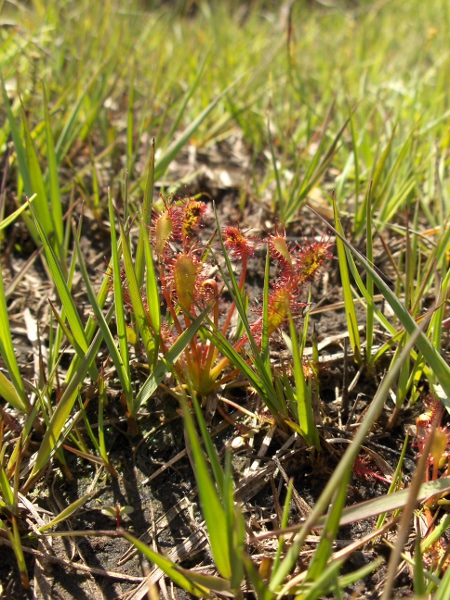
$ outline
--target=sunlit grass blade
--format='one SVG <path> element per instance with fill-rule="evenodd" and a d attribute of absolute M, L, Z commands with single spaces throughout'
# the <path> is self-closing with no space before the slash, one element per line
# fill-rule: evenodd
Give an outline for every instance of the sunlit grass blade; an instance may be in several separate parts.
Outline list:
<path fill-rule="evenodd" d="M 353 295 L 351 287 L 345 247 L 340 237 L 337 237 L 336 244 L 338 255 L 339 268 L 341 279 L 345 307 L 345 311 L 350 342 L 356 363 L 361 361 L 361 344 L 355 307 L 353 300 Z M 343 231 L 341 226 L 337 209 L 337 203 L 333 198 L 333 207 L 336 230 L 342 235 Z"/>
<path fill-rule="evenodd" d="M 140 213 L 140 219 L 141 225 L 139 235 L 139 241 L 136 253 L 136 272 L 139 285 L 142 286 L 144 275 L 144 264 L 147 268 L 147 274 L 151 268 L 152 274 L 152 281 L 150 285 L 152 285 L 155 279 L 154 273 L 153 262 L 147 252 L 147 246 L 149 246 L 150 227 L 152 215 L 154 180 L 155 156 L 155 140 L 153 137 L 151 144 L 149 160 L 147 170 L 147 177 L 142 205 Z M 155 322 L 152 320 L 155 331 L 157 330 Z M 150 311 L 153 306 L 149 305 Z"/>
<path fill-rule="evenodd" d="M 115 226 L 115 215 L 112 202 L 111 191 L 108 189 L 108 203 L 109 213 L 112 256 L 111 260 L 112 264 L 112 280 L 118 341 L 121 365 L 123 391 L 130 414 L 134 413 L 134 405 L 133 392 L 131 388 L 131 380 L 130 365 L 125 312 L 123 292 L 122 286 L 123 286 L 119 253 L 119 249 Z"/>
<path fill-rule="evenodd" d="M 370 363 L 372 356 L 372 351 L 374 336 L 374 303 L 373 299 L 374 295 L 374 283 L 368 272 L 366 275 L 366 286 L 367 296 L 369 300 L 366 311 L 366 322 L 365 337 L 366 345 L 365 349 L 366 357 L 366 362 Z M 366 219 L 366 256 L 369 263 L 373 265 L 373 247 L 372 224 L 372 185 L 370 184 L 365 197 Z"/>
<path fill-rule="evenodd" d="M 47 152 L 47 157 L 48 169 L 47 173 L 48 179 L 48 188 L 50 200 L 49 208 L 51 208 L 51 212 L 55 237 L 55 242 L 58 248 L 60 248 L 59 257 L 63 257 L 64 226 L 63 221 L 63 216 L 62 201 L 59 182 L 59 171 L 57 162 L 51 125 L 48 109 L 48 105 L 45 87 L 43 87 L 43 98 Z"/>
<path fill-rule="evenodd" d="M 2 386 L 7 395 L 3 395 L 14 406 L 26 414 L 30 410 L 25 387 L 17 361 L 14 348 L 14 344 L 12 339 L 8 311 L 6 301 L 2 270 L 0 266 L 0 353 L 5 363 L 11 382 L 9 382 L 5 376 L 2 382 Z M 12 384 L 13 389 L 11 390 L 9 384 Z"/>
<path fill-rule="evenodd" d="M 370 275 L 381 292 L 404 327 L 407 333 L 411 336 L 417 336 L 416 344 L 430 366 L 435 377 L 445 391 L 447 397 L 442 400 L 448 411 L 450 411 L 450 372 L 450 367 L 429 340 L 419 328 L 408 312 L 397 297 L 390 289 L 376 271 L 359 251 L 347 241 L 343 235 L 329 224 L 325 219 L 322 219 L 356 257 Z M 322 218 L 319 214 L 313 211 L 321 220 Z"/>
<path fill-rule="evenodd" d="M 69 113 L 56 144 L 55 149 L 57 163 L 61 164 L 72 144 L 82 124 L 77 126 L 77 118 L 85 98 L 99 80 L 99 78 L 104 70 L 104 66 L 102 65 L 85 86 Z"/>
<path fill-rule="evenodd" d="M 32 187 L 27 163 L 25 147 L 24 147 L 21 134 L 15 120 L 4 84 L 3 77 L 1 77 L 2 91 L 4 103 L 6 110 L 17 157 L 18 166 L 23 182 L 25 192 L 28 197 L 31 197 L 35 192 Z"/>
<path fill-rule="evenodd" d="M 285 210 L 285 225 L 293 220 L 302 202 L 308 195 L 315 186 L 317 186 L 331 162 L 336 151 L 340 139 L 347 126 L 349 118 L 346 120 L 334 137 L 328 149 L 325 152 L 326 133 L 334 107 L 334 102 L 330 107 L 322 128 L 320 141 L 314 156 L 304 176 L 303 180 L 298 189 L 295 193 L 295 197 L 291 197 Z"/>
<path fill-rule="evenodd" d="M 408 341 L 398 362 L 386 375 L 376 393 L 351 443 L 334 471 L 316 503 L 314 509 L 297 535 L 276 572 L 273 576 L 270 583 L 270 589 L 276 591 L 295 564 L 308 533 L 327 509 L 336 490 L 345 479 L 348 472 L 352 470 L 353 464 L 368 433 L 379 416 L 398 374 L 402 361 L 408 359 L 410 351 L 421 333 L 417 326 Z M 342 516 L 340 521 L 342 525 Z"/>
<path fill-rule="evenodd" d="M 198 331 L 205 318 L 211 312 L 209 307 L 203 311 L 179 337 L 158 363 L 153 371 L 141 388 L 136 398 L 134 406 L 134 414 L 136 414 L 140 406 L 150 398 L 164 378 L 167 373 L 171 371 L 174 365 Z"/>
<path fill-rule="evenodd" d="M 25 203 L 17 209 L 11 214 L 0 221 L 0 231 L 6 228 L 9 226 L 22 214 L 24 210 L 28 209 L 28 204 Z M 34 201 L 37 195 L 35 194 L 28 199 L 29 204 L 30 203 Z"/>
<path fill-rule="evenodd" d="M 290 339 L 292 347 L 292 356 L 295 386 L 294 394 L 298 410 L 298 420 L 303 437 L 310 446 L 315 446 L 319 451 L 320 445 L 318 431 L 314 421 L 314 416 L 311 403 L 311 396 L 308 392 L 307 388 L 307 384 L 303 368 L 302 353 L 298 340 L 298 335 L 293 316 L 289 310 L 289 317 Z"/>
<path fill-rule="evenodd" d="M 230 579 L 232 575 L 230 541 L 225 510 L 210 474 L 195 427 L 193 419 L 188 408 L 186 399 L 182 399 L 183 416 L 195 465 L 195 475 L 199 492 L 200 502 L 208 531 L 212 554 L 219 573 L 226 579 Z"/>
<path fill-rule="evenodd" d="M 176 564 L 168 558 L 154 551 L 126 530 L 120 529 L 119 533 L 139 550 L 140 553 L 157 566 L 178 586 L 197 597 L 201 598 L 210 596 L 208 588 L 193 582 L 189 577 L 184 574 Z"/>
<path fill-rule="evenodd" d="M 161 315 L 159 291 L 158 282 L 153 259 L 151 246 L 148 238 L 144 233 L 142 237 L 143 245 L 145 252 L 146 278 L 146 284 L 145 288 L 148 313 L 154 336 L 156 348 L 159 346 L 161 333 Z M 142 223 L 140 228 L 144 229 L 145 227 Z"/>
<path fill-rule="evenodd" d="M 39 220 L 41 226 L 55 253 L 59 261 L 61 258 L 61 248 L 55 228 L 54 221 L 47 195 L 47 190 L 45 184 L 43 175 L 24 109 L 22 105 L 22 118 L 24 131 L 25 151 L 30 182 L 32 191 L 36 194 L 36 198 L 33 204 L 33 208 Z"/>
<path fill-rule="evenodd" d="M 64 521 L 71 516 L 81 507 L 89 500 L 92 498 L 93 492 L 91 492 L 82 496 L 73 502 L 63 510 L 59 514 L 44 525 L 38 528 L 38 532 L 42 533 Z"/>
<path fill-rule="evenodd" d="M 155 168 L 155 178 L 157 179 L 161 177 L 169 165 L 174 159 L 184 145 L 204 121 L 211 112 L 228 93 L 238 84 L 242 77 L 239 77 L 228 86 L 217 96 L 209 104 L 190 124 L 177 139 L 176 141 L 171 144 L 157 162 Z"/>
<path fill-rule="evenodd" d="M 142 300 L 138 282 L 130 250 L 125 232 L 121 224 L 120 225 L 123 257 L 127 284 L 134 315 L 138 329 L 141 335 L 147 357 L 148 362 L 150 369 L 154 368 L 157 359 L 158 347 L 154 337 L 150 326 L 149 319 Z"/>
<path fill-rule="evenodd" d="M 130 387 L 128 375 L 128 370 L 124 366 L 124 362 L 121 354 L 115 343 L 111 330 L 96 297 L 90 281 L 85 262 L 79 243 L 78 238 L 74 233 L 74 238 L 79 260 L 79 264 L 81 272 L 88 296 L 90 304 L 95 316 L 97 324 L 101 332 L 103 338 L 108 348 L 110 355 L 115 367 L 117 375 L 124 390 Z"/>
<path fill-rule="evenodd" d="M 80 317 L 71 294 L 62 270 L 61 265 L 40 223 L 38 216 L 34 212 L 32 206 L 31 208 L 35 225 L 43 244 L 49 270 L 60 299 L 71 331 L 82 353 L 86 353 L 88 349 L 88 344 Z M 89 369 L 90 374 L 94 382 L 97 378 L 98 372 L 95 364 L 90 364 Z"/>
<path fill-rule="evenodd" d="M 29 489 L 41 472 L 46 466 L 51 456 L 57 448 L 59 448 L 70 427 L 69 417 L 77 397 L 78 387 L 84 380 L 89 370 L 91 370 L 98 352 L 102 339 L 101 331 L 98 331 L 80 363 L 76 372 L 67 385 L 52 416 L 46 432 L 39 448 L 33 467 L 32 471 L 23 489 L 24 492 Z M 110 308 L 110 313 L 107 317 L 107 321 L 113 311 Z"/>

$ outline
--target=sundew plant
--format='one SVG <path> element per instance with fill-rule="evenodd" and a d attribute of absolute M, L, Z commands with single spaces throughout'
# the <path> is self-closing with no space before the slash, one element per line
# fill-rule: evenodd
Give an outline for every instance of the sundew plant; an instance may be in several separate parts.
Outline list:
<path fill-rule="evenodd" d="M 263 239 L 258 239 L 238 227 L 227 225 L 222 227 L 219 238 L 222 245 L 218 246 L 216 232 L 205 240 L 205 221 L 213 221 L 213 214 L 204 202 L 193 198 L 178 199 L 164 198 L 164 208 L 153 213 L 150 237 L 155 259 L 165 320 L 160 330 L 160 349 L 163 357 L 185 330 L 203 313 L 207 322 L 194 336 L 185 349 L 180 359 L 174 365 L 175 372 L 182 383 L 190 385 L 199 398 L 204 398 L 220 386 L 236 379 L 242 364 L 252 365 L 251 353 L 253 349 L 260 353 L 264 335 L 269 339 L 295 315 L 298 324 L 309 284 L 320 271 L 326 260 L 331 258 L 330 244 L 326 239 L 289 244 L 284 231 L 270 233 Z M 249 304 L 246 291 L 246 278 L 249 260 L 257 253 L 265 250 L 276 268 L 276 274 L 264 284 L 268 291 L 267 314 L 262 314 L 262 297 L 258 308 Z M 227 300 L 225 292 L 229 291 L 226 271 L 230 264 L 235 265 L 228 275 L 236 281 L 236 297 Z M 147 311 L 149 323 L 155 335 L 151 314 Z M 248 308 L 243 314 L 237 310 L 237 305 Z M 226 257 L 221 266 L 218 258 L 220 254 Z M 219 338 L 223 344 L 215 343 Z"/>

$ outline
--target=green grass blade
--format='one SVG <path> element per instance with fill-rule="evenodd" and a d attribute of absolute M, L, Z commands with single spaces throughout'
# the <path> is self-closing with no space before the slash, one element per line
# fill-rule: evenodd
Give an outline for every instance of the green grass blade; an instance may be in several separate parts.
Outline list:
<path fill-rule="evenodd" d="M 2 372 L 0 372 L 0 395 L 15 409 L 20 412 L 27 413 L 27 406 L 21 398 L 17 392 L 14 386 Z M 1 350 L 1 344 L 0 347 Z"/>
<path fill-rule="evenodd" d="M 195 474 L 203 516 L 204 516 L 209 535 L 211 549 L 215 563 L 220 574 L 228 580 L 232 575 L 231 564 L 231 550 L 229 540 L 229 533 L 227 529 L 226 514 L 210 474 L 195 427 L 194 422 L 185 399 L 182 399 L 183 416 L 195 465 Z"/>
<path fill-rule="evenodd" d="M 225 479 L 224 472 L 220 464 L 217 452 L 212 442 L 211 436 L 209 432 L 195 392 L 190 385 L 190 391 L 192 403 L 194 407 L 197 422 L 200 430 L 201 438 L 204 444 L 210 465 L 213 473 L 214 479 L 222 497 L 224 497 L 226 493 L 224 479 Z"/>
<path fill-rule="evenodd" d="M 156 390 L 159 385 L 163 380 L 165 376 L 172 368 L 180 356 L 196 334 L 203 322 L 205 318 L 210 312 L 209 306 L 192 322 L 188 329 L 183 332 L 157 365 L 140 390 L 135 403 L 135 413 L 143 403 L 147 401 Z"/>
<path fill-rule="evenodd" d="M 63 510 L 54 518 L 44 525 L 38 528 L 38 532 L 42 533 L 64 521 L 72 515 L 92 497 L 93 493 L 91 492 L 79 498 L 73 502 Z"/>
<path fill-rule="evenodd" d="M 446 395 L 442 400 L 448 411 L 450 412 L 450 368 L 447 364 L 444 359 L 436 350 L 430 341 L 418 327 L 414 320 L 397 297 L 390 289 L 372 266 L 368 262 L 364 256 L 346 240 L 344 236 L 317 213 L 313 211 L 318 217 L 326 222 L 328 227 L 333 231 L 342 242 L 356 257 L 370 275 L 379 289 L 410 336 L 417 336 L 416 344 L 423 355 L 431 367 L 432 371 L 444 390 Z"/>
<path fill-rule="evenodd" d="M 64 228 L 62 202 L 59 181 L 59 166 L 57 162 L 52 131 L 48 109 L 48 103 L 44 86 L 43 91 L 43 97 L 47 153 L 49 188 L 50 202 L 53 225 L 57 245 L 60 249 L 59 256 L 62 257 L 62 251 L 64 236 Z"/>
<path fill-rule="evenodd" d="M 123 293 L 120 261 L 117 237 L 115 227 L 115 216 L 112 201 L 111 192 L 109 189 L 108 194 L 109 218 L 111 226 L 110 233 L 111 237 L 112 259 L 111 257 L 114 301 L 118 341 L 124 379 L 123 378 L 124 387 L 123 391 L 126 399 L 128 409 L 132 415 L 135 413 L 133 405 L 134 405 L 133 394 L 131 387 L 131 379 L 126 320 Z"/>
<path fill-rule="evenodd" d="M 297 330 L 292 313 L 289 310 L 289 323 L 292 348 L 292 353 L 294 377 L 296 389 L 295 392 L 295 398 L 297 403 L 299 423 L 303 436 L 309 446 L 315 446 L 319 451 L 320 445 L 318 431 L 314 421 L 314 417 L 310 398 L 307 389 L 307 385 L 303 368 L 302 354 L 299 347 Z"/>
<path fill-rule="evenodd" d="M 366 275 L 366 283 L 367 297 L 369 301 L 366 312 L 366 329 L 365 334 L 366 342 L 366 346 L 365 350 L 366 354 L 366 361 L 370 362 L 372 355 L 372 349 L 374 337 L 374 304 L 373 300 L 374 294 L 374 283 L 368 272 Z M 366 212 L 366 251 L 367 259 L 370 264 L 373 264 L 373 248 L 372 225 L 372 189 L 370 184 L 365 198 Z"/>
<path fill-rule="evenodd" d="M 25 145 L 25 153 L 31 188 L 36 195 L 33 207 L 39 219 L 41 226 L 52 245 L 53 249 L 59 260 L 61 258 L 60 253 L 60 247 L 55 236 L 55 228 L 47 197 L 47 193 L 41 168 L 23 106 L 22 107 L 22 118 L 24 131 Z"/>
<path fill-rule="evenodd" d="M 103 338 L 108 348 L 112 360 L 123 389 L 125 390 L 130 388 L 130 384 L 128 376 L 128 369 L 124 368 L 124 363 L 121 355 L 115 344 L 114 339 L 106 319 L 95 295 L 87 270 L 84 258 L 79 244 L 78 237 L 74 233 L 74 238 L 79 259 L 79 265 L 88 296 L 90 304 L 95 316 L 97 324 L 101 332 Z"/>
<path fill-rule="evenodd" d="M 176 141 L 171 144 L 157 162 L 155 168 L 155 178 L 158 179 L 163 175 L 169 165 L 174 159 L 184 145 L 204 121 L 211 112 L 228 93 L 238 84 L 242 77 L 239 77 L 228 86 L 214 99 L 208 105 L 190 124 L 182 133 Z"/>
<path fill-rule="evenodd" d="M 1 77 L 2 90 L 4 103 L 6 110 L 16 153 L 19 171 L 22 178 L 26 196 L 31 197 L 35 191 L 32 187 L 28 169 L 25 148 L 22 140 L 22 136 L 16 123 L 11 107 L 5 87 L 3 77 Z"/>
<path fill-rule="evenodd" d="M 8 311 L 6 301 L 2 270 L 0 266 L 0 353 L 4 360 L 11 380 L 14 391 L 8 392 L 9 388 L 7 380 L 3 381 L 3 387 L 7 393 L 12 406 L 14 406 L 13 402 L 15 402 L 17 408 L 22 412 L 27 413 L 29 408 L 28 404 L 27 395 L 19 367 L 16 359 L 9 321 Z M 5 399 L 8 396 L 4 395 Z"/>
<path fill-rule="evenodd" d="M 354 461 L 372 426 L 381 413 L 397 375 L 403 361 L 409 359 L 409 352 L 421 333 L 417 327 L 408 341 L 401 357 L 396 365 L 386 374 L 371 403 L 359 428 L 341 460 L 331 476 L 325 488 L 317 501 L 311 514 L 295 538 L 285 557 L 279 566 L 278 570 L 271 579 L 270 590 L 276 591 L 297 561 L 299 552 L 310 530 L 326 510 L 336 490 L 345 479 L 348 472 L 352 470 Z M 342 526 L 342 517 L 340 522 Z"/>
<path fill-rule="evenodd" d="M 101 331 L 98 331 L 91 343 L 75 374 L 70 380 L 51 418 L 48 428 L 40 445 L 32 471 L 27 481 L 24 486 L 24 492 L 29 489 L 35 480 L 46 466 L 50 457 L 61 445 L 65 436 L 70 428 L 69 416 L 76 400 L 78 392 L 78 386 L 83 383 L 85 377 L 89 370 L 91 370 L 98 352 L 102 339 Z M 111 308 L 109 315 L 113 312 Z M 62 434 L 64 430 L 65 435 Z"/>
<path fill-rule="evenodd" d="M 345 308 L 349 338 L 356 362 L 360 362 L 361 358 L 361 344 L 356 313 L 351 286 L 346 254 L 344 245 L 340 236 L 336 238 L 336 243 L 338 254 L 339 268 L 341 279 Z M 343 231 L 340 222 L 335 199 L 333 199 L 334 218 L 337 231 L 342 234 Z"/>
<path fill-rule="evenodd" d="M 189 577 L 185 575 L 175 563 L 169 559 L 154 551 L 141 541 L 125 530 L 120 529 L 119 533 L 132 544 L 135 546 L 140 553 L 157 566 L 178 586 L 197 597 L 209 597 L 209 592 L 207 588 L 193 582 Z"/>
<path fill-rule="evenodd" d="M 82 352 L 86 353 L 88 349 L 88 344 L 82 323 L 63 273 L 60 263 L 40 223 L 38 216 L 34 212 L 33 207 L 30 207 L 32 212 L 35 224 L 43 244 L 49 270 L 57 291 L 73 336 L 76 340 Z M 96 381 L 98 376 L 98 372 L 94 363 L 88 367 L 92 380 Z"/>
<path fill-rule="evenodd" d="M 150 155 L 147 170 L 147 177 L 140 217 L 141 221 L 141 225 L 139 237 L 139 241 L 136 253 L 136 273 L 140 287 L 143 283 L 144 273 L 144 263 L 147 267 L 147 274 L 150 267 L 154 273 L 153 265 L 153 261 L 150 262 L 146 249 L 145 243 L 149 244 L 150 229 L 152 214 L 154 179 L 155 155 L 155 141 L 153 137 L 151 144 Z M 155 326 L 155 322 L 151 321 Z"/>
<path fill-rule="evenodd" d="M 125 232 L 120 223 L 120 229 L 122 241 L 122 248 L 124 264 L 125 268 L 126 280 L 136 322 L 141 335 L 146 353 L 149 366 L 153 367 L 156 362 L 158 349 L 149 323 L 149 319 L 143 303 L 135 270 L 132 259 L 130 250 Z"/>
<path fill-rule="evenodd" d="M 7 217 L 0 221 L 0 230 L 4 229 L 11 225 L 21 214 L 21 213 L 28 208 L 28 204 L 26 202 Z M 34 201 L 36 197 L 36 193 L 28 199 L 30 203 Z"/>

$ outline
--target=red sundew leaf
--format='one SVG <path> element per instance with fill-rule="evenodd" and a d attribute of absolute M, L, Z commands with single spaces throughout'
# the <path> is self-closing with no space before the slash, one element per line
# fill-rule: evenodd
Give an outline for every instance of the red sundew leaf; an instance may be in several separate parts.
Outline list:
<path fill-rule="evenodd" d="M 226 226 L 223 231 L 223 241 L 226 248 L 234 259 L 242 259 L 254 255 L 254 247 L 250 239 L 246 237 L 240 229 L 232 226 Z"/>

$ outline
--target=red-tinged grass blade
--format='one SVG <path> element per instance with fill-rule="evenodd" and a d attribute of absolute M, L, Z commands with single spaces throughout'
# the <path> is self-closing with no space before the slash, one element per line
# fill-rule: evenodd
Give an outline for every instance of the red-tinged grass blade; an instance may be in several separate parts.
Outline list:
<path fill-rule="evenodd" d="M 13 406 L 22 412 L 27 413 L 29 409 L 27 395 L 22 377 L 17 362 L 14 350 L 14 345 L 12 340 L 5 294 L 2 271 L 0 266 L 0 353 L 5 363 L 14 390 L 9 390 L 8 381 L 5 376 L 2 386 L 9 396 L 3 395 Z"/>
<path fill-rule="evenodd" d="M 127 284 L 134 315 L 145 349 L 148 363 L 150 368 L 153 369 L 156 363 L 158 354 L 158 347 L 156 343 L 150 326 L 149 319 L 142 300 L 139 286 L 131 254 L 131 252 L 123 226 L 120 223 L 120 228 L 122 243 L 122 250 Z"/>
<path fill-rule="evenodd" d="M 210 310 L 209 306 L 192 322 L 188 329 L 183 332 L 157 365 L 142 387 L 135 401 L 133 417 L 136 414 L 140 406 L 150 398 L 164 378 L 167 373 L 173 370 L 173 366 L 177 361 L 197 332 Z"/>
<path fill-rule="evenodd" d="M 422 331 L 397 297 L 389 288 L 363 255 L 346 240 L 344 236 L 317 213 L 313 210 L 316 215 L 327 224 L 327 225 L 356 257 L 370 275 L 381 292 L 410 336 L 417 336 L 416 342 L 417 346 L 430 366 L 431 370 L 429 374 L 433 384 L 437 380 L 444 390 L 446 395 L 442 400 L 448 411 L 450 412 L 450 367 Z"/>
<path fill-rule="evenodd" d="M 326 511 L 333 496 L 339 488 L 342 482 L 346 480 L 346 474 L 352 470 L 354 461 L 373 424 L 379 417 L 398 374 L 402 362 L 409 359 L 409 353 L 421 332 L 417 326 L 406 344 L 403 352 L 398 362 L 386 375 L 376 393 L 366 413 L 364 418 L 341 460 L 331 476 L 325 488 L 316 503 L 312 512 L 300 529 L 278 569 L 273 575 L 270 584 L 270 590 L 276 591 L 294 566 L 308 533 L 314 526 Z"/>
<path fill-rule="evenodd" d="M 181 402 L 183 411 L 184 423 L 188 436 L 195 467 L 195 473 L 202 510 L 208 531 L 211 549 L 215 564 L 220 574 L 228 580 L 232 577 L 230 541 L 225 510 L 211 476 L 200 442 L 186 399 L 182 398 Z"/>
<path fill-rule="evenodd" d="M 338 253 L 339 268 L 341 279 L 345 307 L 345 311 L 350 342 L 356 363 L 361 361 L 361 344 L 355 307 L 353 300 L 353 295 L 351 287 L 345 247 L 339 236 L 336 240 L 336 245 Z M 337 203 L 333 197 L 333 203 L 334 217 L 336 229 L 342 236 L 343 230 L 341 226 L 337 209 Z"/>
<path fill-rule="evenodd" d="M 43 244 L 49 270 L 57 291 L 73 336 L 76 340 L 83 353 L 86 353 L 88 349 L 88 344 L 82 323 L 63 273 L 60 262 L 57 257 L 42 227 L 39 219 L 33 208 L 30 206 L 36 227 Z M 90 375 L 95 382 L 98 376 L 98 372 L 94 363 L 89 366 Z"/>
<path fill-rule="evenodd" d="M 92 370 L 102 339 L 101 331 L 98 331 L 87 351 L 84 357 L 80 362 L 78 367 L 73 377 L 68 382 L 67 386 L 52 416 L 46 432 L 39 448 L 32 471 L 27 481 L 24 486 L 23 493 L 27 491 L 45 468 L 52 454 L 60 447 L 69 431 L 70 426 L 69 417 L 77 397 L 78 391 L 78 386 L 82 384 L 89 370 Z M 112 313 L 112 308 L 107 316 L 107 321 Z"/>
<path fill-rule="evenodd" d="M 119 533 L 132 544 L 136 547 L 139 552 L 158 567 L 177 585 L 189 593 L 201 598 L 211 596 L 208 588 L 193 582 L 191 579 L 186 576 L 174 562 L 158 553 L 154 551 L 138 539 L 128 532 L 122 529 L 118 529 Z"/>

